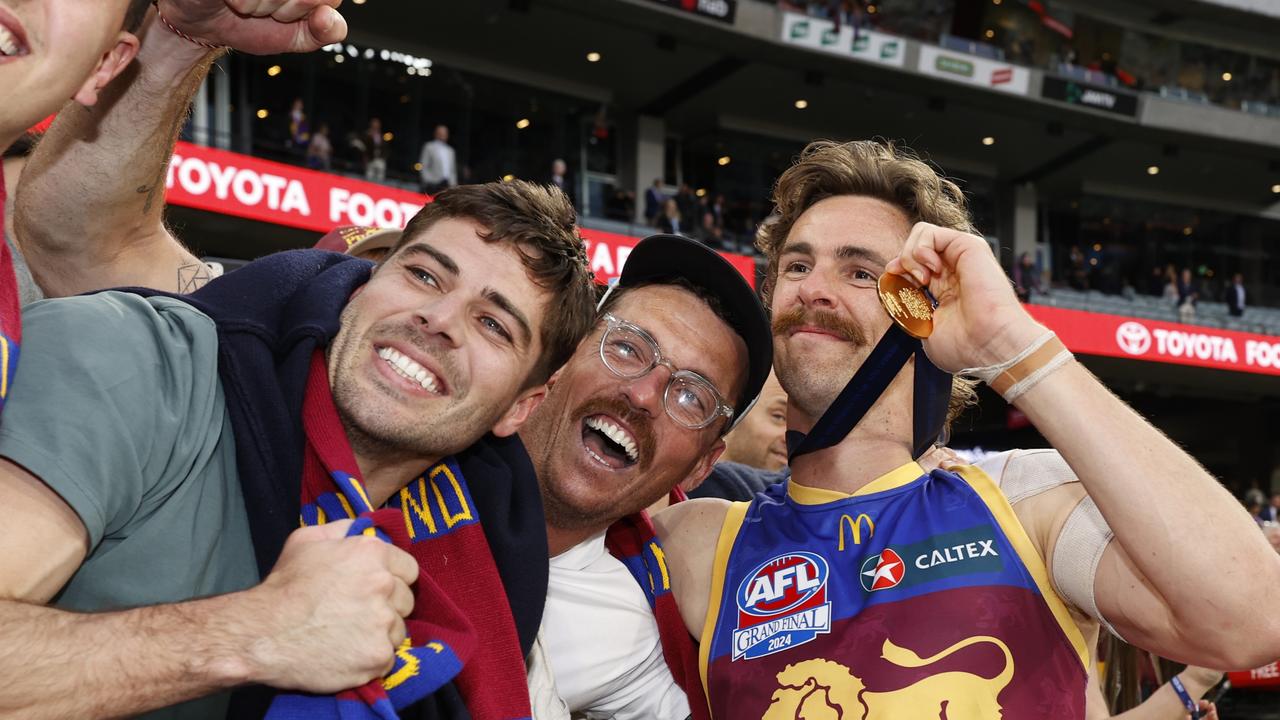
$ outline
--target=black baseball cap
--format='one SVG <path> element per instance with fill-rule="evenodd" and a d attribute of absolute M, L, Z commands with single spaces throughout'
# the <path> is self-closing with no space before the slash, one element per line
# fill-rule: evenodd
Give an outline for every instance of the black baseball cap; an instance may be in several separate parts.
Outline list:
<path fill-rule="evenodd" d="M 731 328 L 743 339 L 747 347 L 748 365 L 746 381 L 741 396 L 735 404 L 730 430 L 744 417 L 755 403 L 772 368 L 773 342 L 771 327 L 760 302 L 740 271 L 713 250 L 699 242 L 678 235 L 658 234 L 646 238 L 636 245 L 627 258 L 617 282 L 600 300 L 601 307 L 615 287 L 630 287 L 680 279 L 707 292 L 718 300 Z"/>

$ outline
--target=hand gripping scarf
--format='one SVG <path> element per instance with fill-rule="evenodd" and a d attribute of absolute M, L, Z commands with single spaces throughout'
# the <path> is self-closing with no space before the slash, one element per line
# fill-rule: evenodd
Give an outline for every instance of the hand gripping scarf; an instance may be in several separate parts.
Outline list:
<path fill-rule="evenodd" d="M 409 638 L 396 650 L 394 666 L 385 677 L 336 695 L 281 694 L 274 699 L 266 716 L 271 720 L 394 720 L 400 711 L 454 679 L 474 720 L 517 720 L 530 718 L 531 714 L 520 647 L 503 587 L 460 469 L 452 459 L 445 460 L 414 481 L 383 509 L 373 509 L 363 488 L 359 470 L 332 399 L 323 351 L 314 351 L 303 404 L 303 423 L 306 439 L 302 484 L 302 525 L 318 525 L 335 519 L 356 518 L 349 533 L 373 535 L 410 553 L 420 565 L 413 613 L 405 620 Z"/>

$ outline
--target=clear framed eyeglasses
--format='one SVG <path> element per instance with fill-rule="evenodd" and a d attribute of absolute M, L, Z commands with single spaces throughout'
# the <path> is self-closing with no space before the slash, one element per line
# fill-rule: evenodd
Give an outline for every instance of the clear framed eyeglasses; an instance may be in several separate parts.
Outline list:
<path fill-rule="evenodd" d="M 734 412 L 711 382 L 696 372 L 678 369 L 664 357 L 656 341 L 642 328 L 609 314 L 604 314 L 607 326 L 601 337 L 599 353 L 603 364 L 617 376 L 626 379 L 634 379 L 644 376 L 660 365 L 672 372 L 663 396 L 664 409 L 676 423 L 686 428 L 695 430 L 705 428 L 721 416 L 732 420 Z"/>

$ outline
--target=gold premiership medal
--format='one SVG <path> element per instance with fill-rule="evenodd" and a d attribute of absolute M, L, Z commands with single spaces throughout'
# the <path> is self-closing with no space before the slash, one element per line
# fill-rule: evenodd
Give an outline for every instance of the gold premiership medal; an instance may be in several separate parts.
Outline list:
<path fill-rule="evenodd" d="M 918 339 L 925 339 L 931 334 L 933 327 L 933 306 L 927 294 L 920 288 L 915 286 L 907 276 L 885 272 L 878 279 L 878 295 L 883 306 L 894 322 L 908 334 Z"/>

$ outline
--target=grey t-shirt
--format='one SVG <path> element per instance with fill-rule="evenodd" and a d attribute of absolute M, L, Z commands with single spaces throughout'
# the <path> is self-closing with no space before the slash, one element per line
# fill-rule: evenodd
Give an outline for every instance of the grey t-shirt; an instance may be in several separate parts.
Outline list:
<path fill-rule="evenodd" d="M 258 582 L 258 574 L 236 467 L 234 441 L 217 370 L 217 337 L 212 320 L 185 303 L 169 298 L 144 298 L 127 293 L 105 292 L 96 295 L 41 301 L 24 308 L 21 360 L 0 424 L 0 453 L 38 476 L 73 508 L 89 532 L 89 555 L 52 604 L 74 611 L 99 611 L 179 601 L 244 589 Z M 226 716 L 226 693 L 154 713 L 149 718 L 220 718 Z"/>

